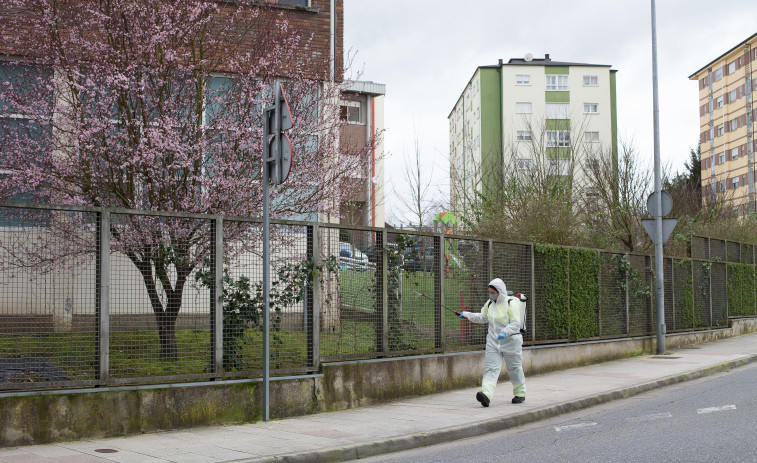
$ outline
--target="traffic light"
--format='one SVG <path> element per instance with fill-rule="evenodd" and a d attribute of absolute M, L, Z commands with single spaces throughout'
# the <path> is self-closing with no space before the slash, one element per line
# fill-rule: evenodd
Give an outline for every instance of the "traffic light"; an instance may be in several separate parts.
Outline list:
<path fill-rule="evenodd" d="M 269 181 L 273 184 L 281 184 L 287 179 L 291 168 L 292 158 L 292 148 L 291 141 L 285 131 L 293 128 L 293 120 L 281 83 L 276 83 L 275 88 L 274 105 L 265 109 L 264 125 L 265 123 L 264 159 L 268 166 Z"/>

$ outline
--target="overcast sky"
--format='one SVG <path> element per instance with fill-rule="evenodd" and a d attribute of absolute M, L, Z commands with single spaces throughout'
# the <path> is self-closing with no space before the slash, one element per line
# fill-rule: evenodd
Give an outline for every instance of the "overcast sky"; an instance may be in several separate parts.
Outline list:
<path fill-rule="evenodd" d="M 386 84 L 385 125 L 387 216 L 398 213 L 399 206 L 392 196 L 391 179 L 400 179 L 404 168 L 404 157 L 413 153 L 414 127 L 419 136 L 424 160 L 429 167 L 433 165 L 437 184 L 448 196 L 448 115 L 477 66 L 497 64 L 498 59 L 521 57 L 530 52 L 538 58 L 548 53 L 553 60 L 606 64 L 617 70 L 617 99 L 619 134 L 622 139 L 632 140 L 651 167 L 653 158 L 652 93 L 650 0 L 533 0 L 516 2 L 507 0 L 471 0 L 464 2 L 449 0 L 345 0 L 345 49 L 356 53 L 351 70 L 361 73 L 361 79 Z M 757 0 L 729 0 L 721 2 L 698 0 L 657 0 L 658 63 L 660 102 L 661 159 L 675 171 L 683 170 L 690 148 L 699 143 L 698 84 L 687 79 L 690 75 L 757 31 Z"/>

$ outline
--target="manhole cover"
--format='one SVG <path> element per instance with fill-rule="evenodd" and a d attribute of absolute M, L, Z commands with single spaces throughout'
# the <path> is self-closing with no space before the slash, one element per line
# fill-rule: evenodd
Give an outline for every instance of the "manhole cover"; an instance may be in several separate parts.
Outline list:
<path fill-rule="evenodd" d="M 657 359 L 679 359 L 682 357 L 672 356 L 654 356 L 650 358 Z"/>
<path fill-rule="evenodd" d="M 119 451 L 114 449 L 109 449 L 105 448 L 107 449 L 96 449 L 93 451 L 100 453 L 116 453 Z"/>

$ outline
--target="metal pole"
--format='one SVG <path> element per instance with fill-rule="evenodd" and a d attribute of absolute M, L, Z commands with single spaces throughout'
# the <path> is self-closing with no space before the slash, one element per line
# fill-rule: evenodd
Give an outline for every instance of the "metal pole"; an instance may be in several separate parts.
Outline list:
<path fill-rule="evenodd" d="M 658 82 L 657 57 L 656 14 L 655 0 L 651 0 L 652 59 L 653 81 L 653 112 L 654 134 L 654 189 L 656 195 L 655 234 L 655 286 L 657 329 L 656 343 L 657 347 L 656 351 L 658 355 L 665 354 L 665 339 L 664 306 L 663 246 L 662 229 L 661 171 L 660 150 Z"/>
<path fill-rule="evenodd" d="M 270 418 L 269 413 L 270 406 L 269 395 L 269 377 L 270 373 L 269 336 L 270 327 L 269 312 L 269 300 L 270 278 L 269 264 L 270 258 L 270 203 L 269 180 L 269 165 L 270 149 L 269 145 L 270 127 L 270 110 L 265 110 L 264 116 L 263 159 L 263 176 L 262 180 L 263 192 L 263 297 L 264 301 L 263 314 L 263 421 L 269 421 Z"/>

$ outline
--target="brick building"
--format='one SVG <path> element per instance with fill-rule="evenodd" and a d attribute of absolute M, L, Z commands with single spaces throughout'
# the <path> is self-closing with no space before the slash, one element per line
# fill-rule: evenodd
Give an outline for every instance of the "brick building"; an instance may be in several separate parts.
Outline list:
<path fill-rule="evenodd" d="M 757 142 L 754 137 L 754 121 L 757 114 L 753 104 L 753 95 L 757 88 L 757 81 L 753 78 L 757 59 L 757 34 L 753 34 L 689 76 L 689 80 L 697 80 L 699 87 L 700 145 L 701 154 L 703 202 L 721 195 L 739 216 L 757 212 L 755 200 L 755 163 L 754 154 L 757 149 Z"/>

